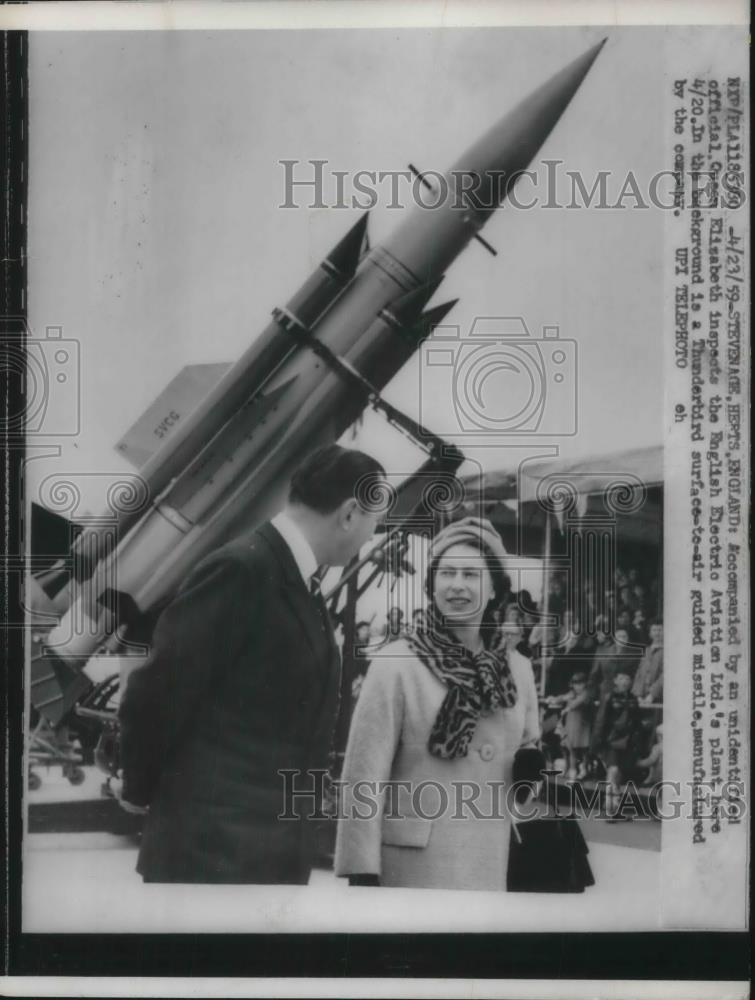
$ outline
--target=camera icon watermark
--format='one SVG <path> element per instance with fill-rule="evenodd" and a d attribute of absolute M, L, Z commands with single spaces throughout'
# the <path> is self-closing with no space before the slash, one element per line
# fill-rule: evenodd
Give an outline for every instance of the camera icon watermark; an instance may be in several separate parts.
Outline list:
<path fill-rule="evenodd" d="M 427 469 L 423 467 L 409 474 L 402 472 L 388 472 L 379 476 L 365 476 L 357 485 L 355 497 L 362 508 L 378 515 L 382 531 L 389 532 L 398 528 L 428 537 L 449 522 L 465 516 L 482 516 L 479 496 L 470 493 L 459 475 L 449 469 Z M 482 469 L 477 461 L 465 458 L 466 468 L 471 469 L 464 478 L 482 479 Z"/>
<path fill-rule="evenodd" d="M 77 340 L 64 337 L 62 327 L 50 326 L 46 328 L 45 337 L 36 338 L 25 321 L 20 329 L 18 320 L 6 317 L 2 323 L 4 336 L 0 348 L 0 364 L 10 376 L 22 379 L 24 403 L 21 409 L 0 417 L 0 428 L 9 436 L 21 438 L 25 435 L 58 437 L 77 435 L 80 431 L 80 346 Z"/>
<path fill-rule="evenodd" d="M 544 326 L 541 338 L 533 338 L 522 317 L 479 317 L 473 323 L 468 336 L 462 336 L 459 326 L 438 326 L 422 345 L 420 359 L 420 413 L 422 422 L 446 438 L 480 439 L 488 445 L 494 439 L 573 436 L 577 432 L 578 412 L 577 374 L 577 342 L 561 337 L 558 326 Z"/>

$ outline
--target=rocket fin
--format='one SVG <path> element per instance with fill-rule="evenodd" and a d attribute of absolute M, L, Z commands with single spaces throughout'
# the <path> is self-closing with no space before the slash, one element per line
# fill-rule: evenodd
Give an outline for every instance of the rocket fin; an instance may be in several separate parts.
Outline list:
<path fill-rule="evenodd" d="M 328 255 L 327 262 L 341 274 L 350 278 L 355 272 L 362 256 L 363 246 L 366 238 L 369 212 L 366 212 L 352 227 L 344 237 Z"/>
<path fill-rule="evenodd" d="M 399 298 L 388 307 L 391 314 L 402 326 L 413 322 L 438 288 L 443 279 L 443 274 L 441 276 L 405 294 Z"/>
<path fill-rule="evenodd" d="M 163 445 L 185 418 L 193 411 L 231 366 L 229 363 L 186 365 L 171 381 L 116 444 L 115 449 L 137 468 L 141 468 Z"/>
<path fill-rule="evenodd" d="M 30 560 L 33 573 L 30 584 L 29 603 L 32 613 L 44 616 L 52 612 L 57 613 L 51 602 L 69 582 L 72 576 L 72 566 L 69 558 L 72 548 L 82 530 L 82 526 L 32 501 L 31 506 Z"/>
<path fill-rule="evenodd" d="M 455 306 L 458 302 L 459 298 L 437 305 L 421 315 L 420 320 L 423 326 L 430 330 L 441 323 L 446 316 Z"/>
<path fill-rule="evenodd" d="M 454 299 L 444 303 L 440 304 L 428 310 L 419 317 L 412 326 L 407 327 L 404 335 L 409 337 L 411 341 L 417 344 L 426 338 L 432 331 L 437 326 L 444 320 L 446 316 L 460 300 Z"/>
<path fill-rule="evenodd" d="M 291 386 L 299 379 L 299 375 L 295 374 L 279 384 L 266 386 L 252 397 L 244 407 L 253 406 L 255 415 L 255 421 L 265 417 L 280 401 Z"/>

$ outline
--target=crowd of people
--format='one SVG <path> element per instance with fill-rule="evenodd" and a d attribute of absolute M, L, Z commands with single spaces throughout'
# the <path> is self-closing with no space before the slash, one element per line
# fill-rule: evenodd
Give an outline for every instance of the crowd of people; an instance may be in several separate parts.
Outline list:
<path fill-rule="evenodd" d="M 583 584 L 580 609 L 586 628 L 578 613 L 566 606 L 563 583 L 556 577 L 549 582 L 548 611 L 557 614 L 561 623 L 557 633 L 547 626 L 534 626 L 529 638 L 531 652 L 542 677 L 544 744 L 548 747 L 553 765 L 563 764 L 568 781 L 605 777 L 608 784 L 609 814 L 625 782 L 652 787 L 661 779 L 662 763 L 663 641 L 662 610 L 657 576 L 645 582 L 636 566 L 625 570 L 617 566 L 612 587 L 604 589 L 600 600 L 590 581 Z"/>

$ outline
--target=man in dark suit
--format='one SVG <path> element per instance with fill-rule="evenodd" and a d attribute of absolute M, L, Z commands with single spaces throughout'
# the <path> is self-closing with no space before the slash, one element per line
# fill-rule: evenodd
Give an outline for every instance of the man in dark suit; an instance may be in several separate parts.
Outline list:
<path fill-rule="evenodd" d="M 363 453 L 334 445 L 319 449 L 293 474 L 287 507 L 269 523 L 209 555 L 195 569 L 157 622 L 150 659 L 131 674 L 120 706 L 122 779 L 121 802 L 125 809 L 147 813 L 137 869 L 146 881 L 206 883 L 307 883 L 311 871 L 313 848 L 312 802 L 292 802 L 292 783 L 279 772 L 299 770 L 299 789 L 315 787 L 308 771 L 326 768 L 337 708 L 340 663 L 332 629 L 319 588 L 319 567 L 345 565 L 372 536 L 378 516 L 359 503 L 358 484 L 385 475 L 379 463 Z"/>

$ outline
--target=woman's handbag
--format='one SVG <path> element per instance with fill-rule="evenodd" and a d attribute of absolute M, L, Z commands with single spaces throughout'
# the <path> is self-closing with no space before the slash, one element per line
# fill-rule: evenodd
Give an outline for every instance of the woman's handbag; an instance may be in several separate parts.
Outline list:
<path fill-rule="evenodd" d="M 510 845 L 507 878 L 507 890 L 514 892 L 550 892 L 565 893 L 582 892 L 595 881 L 587 856 L 588 848 L 576 818 L 547 815 L 513 824 Z M 534 748 L 522 748 L 515 755 L 513 765 L 513 783 L 542 781 L 547 764 L 542 752 Z M 520 805 L 523 797 L 517 794 L 516 798 Z"/>
<path fill-rule="evenodd" d="M 547 816 L 516 824 L 513 829 L 510 845 L 507 879 L 507 890 L 513 892 L 541 892 L 568 893 L 583 892 L 585 888 L 594 884 L 595 880 L 587 857 L 588 849 L 576 818 Z"/>

